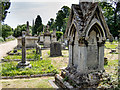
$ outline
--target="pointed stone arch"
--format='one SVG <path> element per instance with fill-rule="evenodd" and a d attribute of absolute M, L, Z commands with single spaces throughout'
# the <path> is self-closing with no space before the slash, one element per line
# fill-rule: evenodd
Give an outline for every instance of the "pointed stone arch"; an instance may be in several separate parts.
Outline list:
<path fill-rule="evenodd" d="M 98 19 L 93 19 L 90 24 L 86 31 L 86 37 L 85 35 L 86 40 L 88 40 L 90 32 L 92 31 L 92 27 L 93 28 L 97 31 L 95 32 L 98 32 L 100 39 L 99 37 L 99 41 L 100 41 L 104 40 L 102 41 L 106 40 L 106 33 L 101 24 L 100 21 L 96 20 Z"/>

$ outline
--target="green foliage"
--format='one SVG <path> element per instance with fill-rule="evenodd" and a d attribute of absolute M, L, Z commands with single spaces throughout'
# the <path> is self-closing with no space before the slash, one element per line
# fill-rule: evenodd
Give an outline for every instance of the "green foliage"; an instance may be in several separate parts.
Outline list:
<path fill-rule="evenodd" d="M 120 2 L 110 1 L 109 3 L 107 2 L 100 2 L 100 6 L 102 7 L 103 13 L 105 17 L 107 23 L 111 33 L 112 33 L 114 37 L 117 36 L 118 36 L 118 31 L 120 28 Z"/>
<path fill-rule="evenodd" d="M 2 63 L 2 69 L 1 74 L 2 72 L 1 76 L 9 76 L 24 75 L 33 75 L 38 74 L 51 73 L 55 73 L 55 74 L 59 72 L 56 70 L 57 69 L 52 66 L 54 65 L 51 65 L 51 61 L 49 60 L 39 60 L 37 61 L 32 61 L 29 63 L 33 66 L 32 67 L 31 69 L 28 68 L 24 69 L 20 69 L 16 68 L 16 65 L 19 63 L 15 62 L 12 62 L 14 61 L 10 62 Z"/>
<path fill-rule="evenodd" d="M 33 35 L 37 34 L 38 36 L 39 32 L 41 32 L 43 29 L 42 20 L 40 16 L 41 15 L 37 15 L 37 17 L 35 21 L 35 25 L 33 27 L 32 31 L 32 35 Z"/>
<path fill-rule="evenodd" d="M 54 29 L 55 27 L 55 23 L 53 18 L 50 18 L 50 19 L 47 24 L 48 26 L 49 24 L 49 29 L 50 31 Z"/>
<path fill-rule="evenodd" d="M 0 21 L 4 21 L 7 15 L 8 12 L 9 14 L 8 9 L 9 9 L 11 4 L 10 0 L 6 0 L 6 1 L 3 0 L 3 2 L 0 1 L 0 8 L 2 8 L 2 10 L 0 10 Z"/>
<path fill-rule="evenodd" d="M 5 39 L 3 40 L 7 40 L 5 38 L 13 34 L 13 31 L 11 27 L 6 24 L 3 24 L 2 27 L 2 37 Z"/>
<path fill-rule="evenodd" d="M 21 25 L 18 25 L 17 28 L 14 29 L 14 33 L 13 36 L 16 37 L 22 36 L 22 31 L 26 31 L 27 29 L 27 25 L 25 24 Z M 30 31 L 31 33 L 31 26 L 29 26 Z"/>
<path fill-rule="evenodd" d="M 59 40 L 60 38 L 63 34 L 63 32 L 58 31 L 56 32 L 57 40 Z"/>
<path fill-rule="evenodd" d="M 0 42 L 4 42 L 4 40 L 1 36 L 0 38 Z"/>
<path fill-rule="evenodd" d="M 68 17 L 70 13 L 70 8 L 68 6 L 64 6 L 61 8 L 62 9 L 58 11 L 55 21 L 55 26 L 57 30 L 57 31 L 61 31 L 65 32 L 66 27 L 64 26 L 66 26 L 66 22 Z"/>

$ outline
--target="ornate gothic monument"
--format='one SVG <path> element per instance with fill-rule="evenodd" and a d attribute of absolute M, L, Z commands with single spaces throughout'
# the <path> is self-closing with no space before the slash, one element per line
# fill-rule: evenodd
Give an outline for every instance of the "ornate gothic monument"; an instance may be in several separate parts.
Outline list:
<path fill-rule="evenodd" d="M 60 84 L 60 81 L 59 77 L 64 78 L 64 79 L 67 78 L 67 82 L 73 86 L 74 87 L 80 88 L 84 87 L 84 88 L 98 85 L 100 78 L 100 76 L 104 70 L 104 45 L 107 38 L 112 38 L 112 36 L 109 31 L 108 27 L 106 23 L 100 7 L 98 4 L 99 3 L 85 2 L 80 2 L 78 5 L 74 4 L 72 5 L 68 23 L 67 26 L 66 32 L 66 36 L 69 42 L 69 62 L 68 67 L 63 70 L 62 69 L 61 76 L 57 75 L 56 74 L 55 80 L 58 84 L 59 83 L 61 87 L 65 87 L 65 86 Z"/>

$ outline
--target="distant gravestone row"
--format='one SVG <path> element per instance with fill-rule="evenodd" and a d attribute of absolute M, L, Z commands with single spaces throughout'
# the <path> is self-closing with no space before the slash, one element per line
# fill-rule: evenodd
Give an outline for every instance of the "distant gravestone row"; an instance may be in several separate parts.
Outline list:
<path fill-rule="evenodd" d="M 56 32 L 56 31 L 54 28 L 53 33 L 50 33 L 48 29 L 48 25 L 47 27 L 47 31 L 45 32 L 43 33 L 45 34 L 41 33 L 41 35 L 37 38 L 39 38 L 38 41 L 39 44 L 43 44 L 45 46 L 43 47 L 50 48 L 50 44 L 53 42 L 57 41 Z M 44 30 L 43 29 L 43 31 L 44 31 Z"/>

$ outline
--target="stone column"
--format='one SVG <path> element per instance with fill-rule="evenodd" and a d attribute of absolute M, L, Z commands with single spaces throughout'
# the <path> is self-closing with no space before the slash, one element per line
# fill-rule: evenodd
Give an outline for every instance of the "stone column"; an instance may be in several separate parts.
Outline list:
<path fill-rule="evenodd" d="M 99 48 L 99 70 L 104 70 L 104 45 L 101 45 Z"/>
<path fill-rule="evenodd" d="M 71 67 L 73 62 L 72 61 L 72 46 L 73 45 L 69 44 L 69 62 L 68 67 Z"/>
<path fill-rule="evenodd" d="M 77 71 L 81 73 L 86 73 L 87 67 L 86 65 L 87 61 L 87 48 L 84 46 L 80 46 L 82 47 L 78 47 L 78 64 Z"/>

